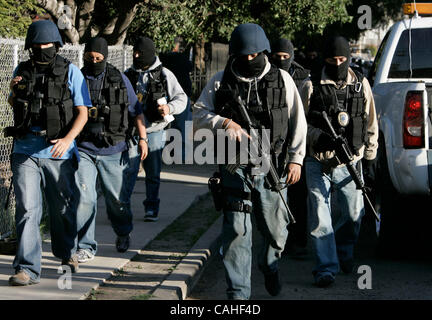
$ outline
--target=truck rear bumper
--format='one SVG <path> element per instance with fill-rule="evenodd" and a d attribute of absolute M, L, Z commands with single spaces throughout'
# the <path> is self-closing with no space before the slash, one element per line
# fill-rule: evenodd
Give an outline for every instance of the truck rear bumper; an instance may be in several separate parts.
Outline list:
<path fill-rule="evenodd" d="M 414 149 L 394 148 L 393 150 L 392 159 L 388 159 L 394 163 L 389 163 L 389 170 L 394 172 L 389 172 L 392 178 L 393 184 L 397 191 L 402 194 L 421 195 L 430 195 L 430 191 L 432 187 L 432 150 L 420 149 Z"/>

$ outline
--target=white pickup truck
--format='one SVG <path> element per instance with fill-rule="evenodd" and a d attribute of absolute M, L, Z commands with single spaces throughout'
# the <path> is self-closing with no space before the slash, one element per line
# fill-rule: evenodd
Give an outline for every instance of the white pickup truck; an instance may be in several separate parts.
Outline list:
<path fill-rule="evenodd" d="M 432 18 L 413 15 L 412 18 L 397 22 L 390 28 L 382 42 L 368 76 L 374 95 L 380 132 L 379 141 L 376 198 L 377 208 L 381 214 L 382 222 L 379 236 L 381 241 L 390 243 L 396 237 L 401 237 L 404 233 L 405 224 L 407 215 L 412 219 L 418 219 L 419 215 L 413 212 L 406 212 L 407 208 L 415 211 L 416 206 L 429 200 L 432 189 L 432 133 L 430 108 L 432 108 Z"/>

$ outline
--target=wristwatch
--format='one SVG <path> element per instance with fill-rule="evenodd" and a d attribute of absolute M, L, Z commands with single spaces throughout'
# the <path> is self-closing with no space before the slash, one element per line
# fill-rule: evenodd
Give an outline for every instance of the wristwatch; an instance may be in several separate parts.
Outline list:
<path fill-rule="evenodd" d="M 139 137 L 139 140 L 143 140 L 144 141 L 148 144 L 149 140 L 146 136 L 146 138 L 142 137 Z"/>

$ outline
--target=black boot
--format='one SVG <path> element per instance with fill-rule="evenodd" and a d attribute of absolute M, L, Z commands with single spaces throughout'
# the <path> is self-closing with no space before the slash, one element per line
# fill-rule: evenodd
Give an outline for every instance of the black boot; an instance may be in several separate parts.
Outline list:
<path fill-rule="evenodd" d="M 278 271 L 277 271 L 273 273 L 264 274 L 265 280 L 265 287 L 269 294 L 273 296 L 278 296 L 281 291 L 282 287 Z"/>

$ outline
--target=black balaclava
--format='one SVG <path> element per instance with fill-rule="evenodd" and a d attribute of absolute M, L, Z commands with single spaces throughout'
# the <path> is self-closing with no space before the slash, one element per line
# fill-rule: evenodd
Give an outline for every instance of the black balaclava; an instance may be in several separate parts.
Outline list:
<path fill-rule="evenodd" d="M 277 67 L 282 69 L 288 72 L 293 60 L 294 60 L 294 47 L 291 41 L 287 39 L 281 38 L 280 37 L 272 46 L 272 54 L 276 54 L 278 52 L 282 52 L 287 53 L 291 56 L 289 57 L 291 58 L 283 60 L 276 58 L 272 57 L 272 61 Z"/>
<path fill-rule="evenodd" d="M 139 70 L 143 70 L 147 67 L 151 66 L 154 62 L 156 58 L 156 50 L 153 42 L 150 38 L 146 37 L 140 37 L 135 44 L 133 48 L 133 52 L 139 51 L 139 57 L 133 57 L 133 62 L 134 68 Z"/>
<path fill-rule="evenodd" d="M 102 54 L 105 59 L 100 62 L 95 63 L 91 61 L 84 60 L 84 66 L 87 74 L 93 76 L 97 76 L 105 70 L 108 53 L 108 45 L 105 39 L 100 37 L 96 37 L 91 39 L 90 41 L 86 43 L 84 52 L 96 52 Z"/>
<path fill-rule="evenodd" d="M 237 72 L 242 76 L 248 78 L 258 77 L 263 71 L 265 67 L 266 63 L 264 52 L 260 52 L 254 59 L 248 60 L 246 55 L 235 58 L 234 62 L 234 66 Z"/>
<path fill-rule="evenodd" d="M 329 39 L 326 43 L 324 54 L 324 59 L 328 58 L 332 58 L 336 56 L 344 56 L 348 59 L 345 62 L 338 66 L 330 64 L 325 61 L 325 71 L 328 76 L 333 80 L 337 82 L 341 80 L 346 80 L 348 73 L 350 53 L 350 47 L 348 42 L 345 38 L 340 36 L 336 36 Z"/>
<path fill-rule="evenodd" d="M 52 46 L 47 48 L 33 47 L 32 48 L 32 58 L 34 62 L 42 64 L 47 64 L 53 61 L 53 60 L 57 54 L 57 49 L 55 45 Z"/>
<path fill-rule="evenodd" d="M 48 73 L 52 68 L 54 64 L 56 55 L 57 55 L 57 49 L 55 45 L 52 46 L 47 48 L 33 47 L 32 46 L 31 52 L 32 50 L 31 57 L 35 64 L 37 72 L 40 73 Z"/>

